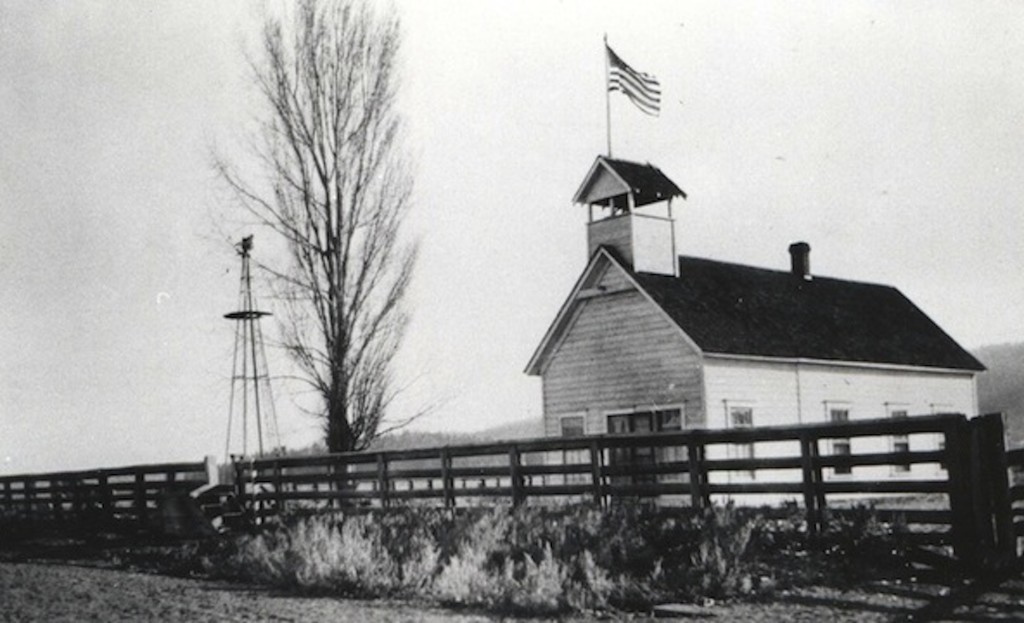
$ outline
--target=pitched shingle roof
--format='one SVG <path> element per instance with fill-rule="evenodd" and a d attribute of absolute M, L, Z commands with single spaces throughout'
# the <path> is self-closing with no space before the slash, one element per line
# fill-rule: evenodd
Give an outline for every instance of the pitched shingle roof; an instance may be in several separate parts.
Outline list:
<path fill-rule="evenodd" d="M 657 167 L 648 163 L 644 164 L 598 156 L 573 200 L 579 203 L 588 203 L 595 202 L 603 204 L 607 199 L 614 199 L 617 207 L 627 207 L 626 195 L 633 194 L 633 207 L 640 207 L 652 203 L 669 200 L 674 197 L 686 197 L 685 192 L 681 189 Z M 604 170 L 610 170 L 614 177 L 612 188 L 604 187 L 594 196 L 594 184 L 599 184 Z"/>
<path fill-rule="evenodd" d="M 711 353 L 891 364 L 981 371 L 985 367 L 894 287 L 819 277 L 807 281 L 790 273 L 690 257 L 679 257 L 679 277 L 634 273 L 634 278 L 649 295 L 704 352 Z"/>
<path fill-rule="evenodd" d="M 685 192 L 681 189 L 658 168 L 648 163 L 644 164 L 608 158 L 603 158 L 606 163 L 630 186 L 636 198 L 636 205 L 640 206 L 678 196 L 686 197 Z"/>

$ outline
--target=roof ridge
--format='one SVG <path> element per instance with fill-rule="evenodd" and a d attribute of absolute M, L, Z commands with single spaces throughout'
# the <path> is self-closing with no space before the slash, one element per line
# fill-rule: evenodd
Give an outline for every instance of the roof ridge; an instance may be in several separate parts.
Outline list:
<path fill-rule="evenodd" d="M 727 261 L 701 257 L 684 255 L 679 255 L 677 260 L 698 261 L 732 267 L 741 268 L 775 274 L 793 276 L 790 270 L 771 268 L 731 261 Z M 868 281 L 834 277 L 826 275 L 812 274 L 810 281 L 821 280 L 842 283 L 887 288 L 899 291 L 894 285 L 873 281 Z"/>

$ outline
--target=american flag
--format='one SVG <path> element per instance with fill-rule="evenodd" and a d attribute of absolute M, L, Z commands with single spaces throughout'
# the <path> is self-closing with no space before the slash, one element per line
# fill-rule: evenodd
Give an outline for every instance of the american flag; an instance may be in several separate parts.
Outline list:
<path fill-rule="evenodd" d="M 641 111 L 649 115 L 657 116 L 660 110 L 661 89 L 658 80 L 652 75 L 637 71 L 624 62 L 606 43 L 606 49 L 608 57 L 608 91 L 619 91 L 626 95 Z"/>

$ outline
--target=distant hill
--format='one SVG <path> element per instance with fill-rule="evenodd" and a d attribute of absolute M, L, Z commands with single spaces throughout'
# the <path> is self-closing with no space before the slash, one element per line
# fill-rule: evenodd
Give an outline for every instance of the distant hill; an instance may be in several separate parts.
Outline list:
<path fill-rule="evenodd" d="M 537 438 L 544 436 L 544 429 L 543 420 L 540 416 L 534 419 L 519 420 L 493 427 L 477 433 L 474 436 L 480 441 L 493 441 Z"/>
<path fill-rule="evenodd" d="M 448 445 L 470 444 L 476 441 L 472 435 L 465 433 L 448 433 L 407 430 L 402 430 L 387 434 L 379 438 L 372 443 L 370 449 L 375 451 L 406 450 L 418 448 L 430 448 Z"/>
<path fill-rule="evenodd" d="M 979 406 L 981 413 L 1003 412 L 1006 424 L 1008 445 L 1012 447 L 1024 447 L 1024 343 L 1009 343 L 982 347 L 974 350 L 973 354 L 989 369 L 978 376 L 978 388 Z"/>
<path fill-rule="evenodd" d="M 544 433 L 542 418 L 515 421 L 499 425 L 474 433 L 445 433 L 404 430 L 386 435 L 375 441 L 372 450 L 403 450 L 407 449 L 511 440 L 542 437 Z"/>

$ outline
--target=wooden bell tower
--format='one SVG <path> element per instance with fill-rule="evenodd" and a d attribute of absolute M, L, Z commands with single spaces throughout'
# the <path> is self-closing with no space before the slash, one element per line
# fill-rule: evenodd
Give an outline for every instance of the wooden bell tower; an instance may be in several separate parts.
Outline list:
<path fill-rule="evenodd" d="M 614 250 L 634 271 L 676 276 L 678 269 L 671 201 L 676 197 L 686 198 L 686 194 L 655 166 L 598 156 L 574 197 L 573 202 L 588 205 L 588 256 L 592 256 L 598 247 L 604 246 Z"/>

